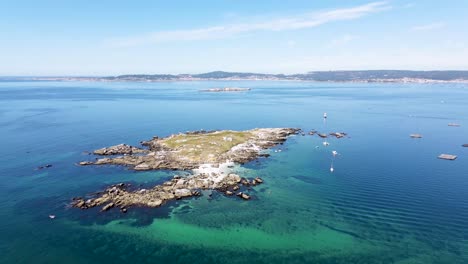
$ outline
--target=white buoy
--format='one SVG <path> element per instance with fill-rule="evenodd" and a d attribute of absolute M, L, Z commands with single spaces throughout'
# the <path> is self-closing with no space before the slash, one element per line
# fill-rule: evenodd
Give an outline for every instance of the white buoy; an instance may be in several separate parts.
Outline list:
<path fill-rule="evenodd" d="M 326 119 L 327 118 L 327 114 L 326 111 L 323 115 L 323 118 Z"/>

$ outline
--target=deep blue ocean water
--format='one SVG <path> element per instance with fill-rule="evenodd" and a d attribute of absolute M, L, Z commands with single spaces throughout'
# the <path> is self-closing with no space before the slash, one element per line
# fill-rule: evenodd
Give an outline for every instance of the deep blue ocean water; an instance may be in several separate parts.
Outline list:
<path fill-rule="evenodd" d="M 162 82 L 158 83 L 102 82 L 0 82 L 0 263 L 468 263 L 468 149 L 460 145 L 468 143 L 468 84 L 380 84 L 246 81 L 238 82 Z M 324 147 L 319 137 L 294 136 L 269 157 L 238 167 L 238 173 L 249 177 L 262 176 L 266 182 L 252 190 L 254 199 L 247 202 L 217 194 L 173 202 L 157 209 L 131 208 L 126 215 L 116 211 L 100 213 L 98 209 L 83 211 L 69 207 L 72 197 L 90 194 L 115 183 L 129 182 L 136 186 L 151 186 L 176 174 L 172 171 L 134 172 L 119 166 L 79 167 L 74 163 L 93 158 L 84 152 L 121 143 L 138 145 L 141 140 L 197 129 L 251 129 L 258 127 L 296 127 L 308 130 L 348 132 L 349 138 L 329 139 L 330 146 Z M 252 91 L 237 93 L 202 93 L 200 89 L 227 86 L 251 87 Z M 437 160 L 440 153 L 459 155 L 456 161 Z M 331 174 L 332 149 L 340 153 L 334 162 L 335 171 Z M 423 139 L 410 139 L 410 133 L 422 133 Z M 52 168 L 39 170 L 35 168 L 52 163 Z M 322 116 L 325 111 L 329 114 L 325 125 Z M 450 127 L 447 123 L 459 123 L 461 127 Z"/>

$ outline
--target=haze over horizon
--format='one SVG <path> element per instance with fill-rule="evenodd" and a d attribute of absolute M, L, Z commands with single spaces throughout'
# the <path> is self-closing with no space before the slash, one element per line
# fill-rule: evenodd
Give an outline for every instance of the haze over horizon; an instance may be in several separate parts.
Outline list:
<path fill-rule="evenodd" d="M 231 1 L 186 3 L 182 1 L 165 2 L 142 1 L 135 3 L 121 1 L 79 2 L 44 1 L 40 2 L 26 1 L 0 2 L 0 28 L 4 37 L 0 43 L 0 76 L 43 75 L 114 75 L 136 73 L 150 74 L 155 73 L 179 74 L 184 73 L 199 73 L 220 70 L 234 72 L 279 73 L 303 73 L 311 71 L 346 70 L 379 70 L 383 69 L 414 70 L 468 70 L 468 35 L 464 32 L 468 25 L 468 2 L 457 0 L 448 5 L 437 1 L 350 1 L 336 1 L 317 2 L 303 1 L 291 1 L 286 7 L 283 1 L 265 1 L 245 2 Z"/>

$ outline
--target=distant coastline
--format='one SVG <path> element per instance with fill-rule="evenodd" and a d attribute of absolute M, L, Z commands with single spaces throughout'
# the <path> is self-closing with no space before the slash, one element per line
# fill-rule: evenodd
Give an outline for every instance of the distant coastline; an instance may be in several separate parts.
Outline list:
<path fill-rule="evenodd" d="M 325 82 L 345 82 L 368 83 L 468 83 L 468 71 L 418 71 L 396 70 L 364 70 L 360 71 L 317 71 L 300 74 L 273 74 L 238 72 L 229 72 L 219 71 L 197 74 L 133 74 L 113 76 L 99 76 L 95 77 L 79 76 L 73 77 L 69 76 L 27 77 L 0 77 L 0 80 L 33 81 L 90 81 L 113 82 L 160 82 L 183 81 L 285 81 L 302 81 Z"/>

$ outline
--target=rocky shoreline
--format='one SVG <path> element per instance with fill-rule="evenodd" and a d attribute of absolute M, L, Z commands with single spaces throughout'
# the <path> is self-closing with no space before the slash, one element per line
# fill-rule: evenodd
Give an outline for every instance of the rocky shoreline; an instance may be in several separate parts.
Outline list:
<path fill-rule="evenodd" d="M 252 197 L 242 189 L 264 183 L 262 178 L 247 179 L 229 171 L 236 164 L 242 164 L 270 154 L 262 152 L 264 150 L 284 142 L 289 136 L 300 133 L 300 129 L 290 128 L 263 128 L 244 131 L 233 131 L 229 130 L 217 131 L 197 131 L 174 135 L 164 138 L 154 137 L 150 140 L 140 142 L 145 149 L 123 144 L 100 149 L 93 152 L 95 155 L 108 156 L 94 161 L 83 161 L 78 164 L 83 166 L 112 164 L 128 166 L 134 170 L 154 170 L 161 169 L 184 170 L 193 170 L 190 176 L 176 176 L 172 179 L 149 189 L 144 189 L 129 191 L 124 183 L 111 186 L 102 192 L 97 193 L 95 197 L 88 199 L 77 197 L 73 199 L 72 206 L 85 209 L 101 206 L 101 211 L 106 211 L 115 207 L 125 213 L 129 207 L 136 206 L 159 207 L 167 201 L 200 195 L 202 190 L 216 190 L 228 196 L 236 196 L 248 201 Z"/>
<path fill-rule="evenodd" d="M 230 161 L 241 164 L 251 161 L 261 156 L 269 155 L 261 152 L 263 150 L 284 142 L 290 135 L 296 134 L 301 130 L 292 128 L 264 128 L 245 131 L 232 131 L 228 130 L 218 131 L 201 131 L 172 135 L 166 138 L 160 138 L 156 136 L 149 140 L 140 143 L 148 149 L 139 148 L 123 144 L 104 148 L 94 151 L 95 155 L 120 155 L 116 157 L 107 157 L 98 159 L 94 161 L 82 161 L 78 165 L 103 165 L 107 164 L 122 165 L 128 166 L 132 169 L 141 171 L 146 170 L 166 169 L 173 170 L 185 170 L 196 169 L 202 164 L 211 164 L 218 165 L 227 161 Z"/>
<path fill-rule="evenodd" d="M 250 200 L 251 196 L 247 192 L 238 191 L 243 187 L 255 186 L 264 182 L 260 177 L 250 180 L 231 173 L 225 176 L 220 174 L 213 173 L 209 174 L 203 173 L 204 174 L 193 175 L 186 177 L 176 175 L 173 179 L 165 182 L 150 189 L 142 189 L 134 191 L 127 191 L 126 185 L 122 183 L 108 187 L 105 191 L 98 193 L 97 197 L 89 199 L 85 199 L 78 197 L 73 199 L 72 206 L 82 209 L 86 209 L 101 206 L 101 211 L 106 211 L 115 207 L 120 209 L 123 213 L 127 212 L 127 208 L 134 206 L 159 207 L 167 201 L 201 195 L 201 190 L 216 190 L 221 192 L 228 196 L 233 196 L 234 194 L 244 200 Z"/>

